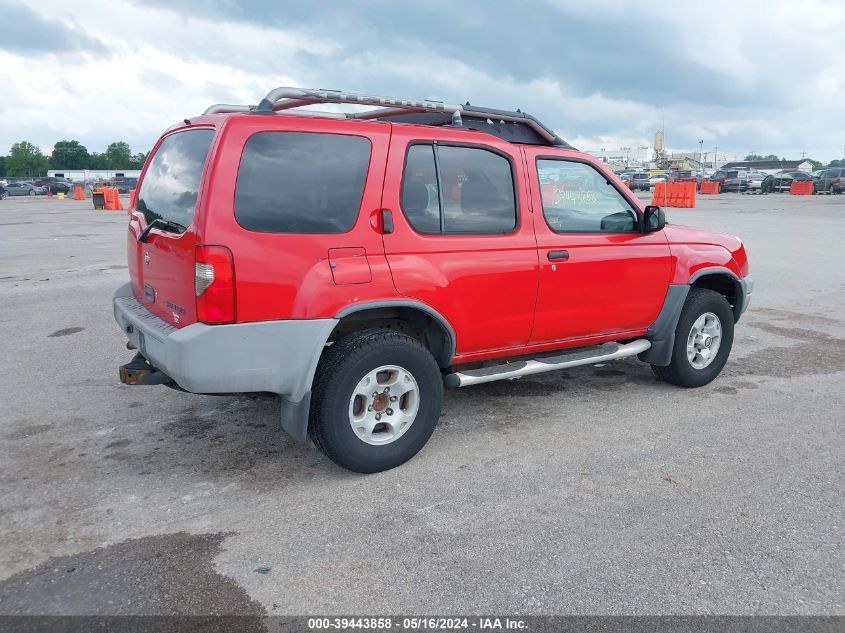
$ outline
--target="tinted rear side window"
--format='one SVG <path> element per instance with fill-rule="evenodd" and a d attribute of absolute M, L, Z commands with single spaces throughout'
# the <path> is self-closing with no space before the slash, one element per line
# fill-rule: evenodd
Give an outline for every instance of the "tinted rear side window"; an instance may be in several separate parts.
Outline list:
<path fill-rule="evenodd" d="M 191 223 L 196 208 L 202 171 L 214 133 L 212 129 L 197 129 L 177 133 L 167 137 L 162 141 L 148 167 L 138 194 L 137 209 L 143 213 L 148 224 L 158 218 L 177 223 L 186 227 Z"/>
<path fill-rule="evenodd" d="M 516 228 L 516 205 L 513 173 L 509 160 L 495 152 L 480 148 L 434 144 L 415 144 L 408 149 L 403 179 L 401 203 L 406 216 L 416 232 L 432 234 L 508 234 Z"/>
<path fill-rule="evenodd" d="M 262 132 L 251 136 L 245 145 L 239 168 L 235 198 L 235 214 L 239 224 L 251 231 L 282 233 L 342 233 L 352 228 L 357 218 L 365 183 L 370 154 L 370 141 L 364 137 L 318 133 L 280 132 Z"/>

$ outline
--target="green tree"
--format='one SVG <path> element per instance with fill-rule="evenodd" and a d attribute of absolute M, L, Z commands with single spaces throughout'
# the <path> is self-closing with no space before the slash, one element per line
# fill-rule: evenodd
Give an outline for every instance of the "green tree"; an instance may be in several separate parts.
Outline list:
<path fill-rule="evenodd" d="M 147 157 L 148 153 L 141 152 L 136 154 L 132 155 L 130 162 L 130 168 L 138 170 L 142 169 Z"/>
<path fill-rule="evenodd" d="M 779 158 L 776 154 L 770 154 L 765 156 L 757 154 L 749 154 L 743 159 L 746 161 L 756 161 L 771 160 L 775 161 L 780 160 L 784 160 L 783 158 Z"/>
<path fill-rule="evenodd" d="M 87 169 L 90 158 L 87 148 L 78 141 L 74 140 L 62 140 L 55 144 L 49 160 L 51 169 L 59 169 L 76 170 Z"/>
<path fill-rule="evenodd" d="M 111 143 L 107 148 L 105 154 L 109 169 L 128 169 L 132 158 L 129 144 L 125 142 L 121 141 Z"/>
<path fill-rule="evenodd" d="M 813 170 L 814 171 L 819 170 L 824 168 L 824 164 L 819 161 L 811 159 L 806 159 L 812 164 Z"/>
<path fill-rule="evenodd" d="M 845 160 L 835 159 L 828 164 L 828 167 L 834 168 L 835 167 L 845 167 Z"/>
<path fill-rule="evenodd" d="M 43 155 L 39 148 L 27 141 L 21 141 L 21 142 L 13 144 L 6 162 L 6 168 L 10 176 L 45 176 L 48 168 L 48 161 L 47 157 Z"/>
<path fill-rule="evenodd" d="M 92 152 L 89 158 L 88 169 L 95 170 L 105 170 L 109 169 L 109 165 L 107 155 L 95 152 Z"/>
<path fill-rule="evenodd" d="M 5 156 L 0 156 L 0 177 L 5 176 L 7 175 L 6 168 L 7 157 Z"/>

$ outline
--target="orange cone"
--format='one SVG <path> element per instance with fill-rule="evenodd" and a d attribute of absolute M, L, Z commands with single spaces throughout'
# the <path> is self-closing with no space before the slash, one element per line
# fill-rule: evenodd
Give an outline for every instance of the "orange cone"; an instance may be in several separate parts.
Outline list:
<path fill-rule="evenodd" d="M 85 198 L 82 187 L 77 185 L 74 189 L 73 199 L 76 200 L 84 200 Z"/>

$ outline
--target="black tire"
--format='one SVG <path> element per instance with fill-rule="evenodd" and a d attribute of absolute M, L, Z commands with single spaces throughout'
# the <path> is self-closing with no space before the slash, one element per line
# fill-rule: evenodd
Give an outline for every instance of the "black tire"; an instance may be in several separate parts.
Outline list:
<path fill-rule="evenodd" d="M 8 194 L 5 190 L 1 190 L 3 191 L 0 191 L 0 200 L 4 200 L 7 198 Z"/>
<path fill-rule="evenodd" d="M 836 193 L 835 188 L 833 184 L 830 184 L 828 188 L 828 193 L 829 195 L 833 195 Z"/>
<path fill-rule="evenodd" d="M 734 318 L 732 310 L 725 297 L 712 290 L 700 288 L 691 288 L 681 313 L 676 329 L 671 362 L 668 366 L 652 366 L 654 373 L 665 382 L 684 387 L 699 387 L 707 384 L 716 378 L 723 368 L 730 354 L 734 333 Z M 704 368 L 696 369 L 688 359 L 687 352 L 688 337 L 696 320 L 707 312 L 717 315 L 721 325 L 722 335 L 718 351 L 712 362 Z"/>
<path fill-rule="evenodd" d="M 417 454 L 427 442 L 434 430 L 440 415 L 443 396 L 443 381 L 439 367 L 429 351 L 415 339 L 391 330 L 369 329 L 354 333 L 340 339 L 326 349 L 318 366 L 313 385 L 309 424 L 309 435 L 316 445 L 335 463 L 349 470 L 362 473 L 380 472 L 399 466 Z M 416 416 L 407 430 L 392 442 L 380 445 L 368 444 L 356 435 L 350 421 L 350 405 L 356 386 L 370 372 L 384 365 L 397 365 L 412 375 L 418 386 L 419 402 Z"/>
<path fill-rule="evenodd" d="M 36 194 L 35 190 L 34 189 L 30 189 L 29 191 L 29 195 L 31 196 L 35 196 Z"/>

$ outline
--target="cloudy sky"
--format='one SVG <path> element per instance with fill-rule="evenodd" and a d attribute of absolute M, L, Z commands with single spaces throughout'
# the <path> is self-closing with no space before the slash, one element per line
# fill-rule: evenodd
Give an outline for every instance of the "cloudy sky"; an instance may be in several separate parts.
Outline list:
<path fill-rule="evenodd" d="M 255 103 L 271 88 L 283 85 L 326 88 L 522 109 L 538 116 L 578 149 L 618 151 L 620 147 L 652 146 L 654 131 L 665 125 L 667 147 L 676 150 L 714 149 L 729 159 L 752 152 L 798 158 L 802 154 L 824 161 L 842 157 L 845 146 L 845 1 L 783 0 L 732 2 L 623 2 L 616 0 L 509 2 L 498 0 L 431 0 L 406 2 L 177 0 L 134 2 L 122 0 L 40 0 L 36 2 L 0 1 L 0 154 L 24 138 L 48 150 L 57 139 L 78 139 L 92 151 L 102 151 L 111 140 L 128 140 L 134 152 L 149 150 L 164 128 L 217 102 Z"/>

